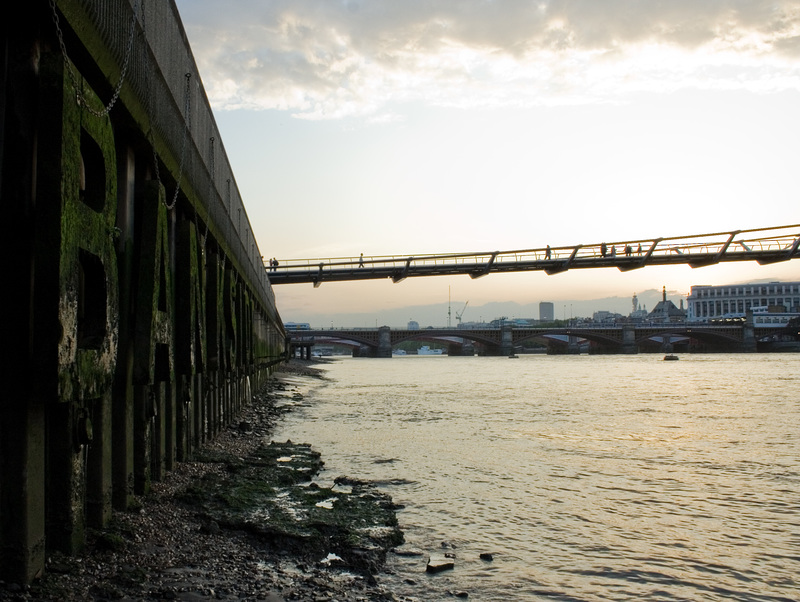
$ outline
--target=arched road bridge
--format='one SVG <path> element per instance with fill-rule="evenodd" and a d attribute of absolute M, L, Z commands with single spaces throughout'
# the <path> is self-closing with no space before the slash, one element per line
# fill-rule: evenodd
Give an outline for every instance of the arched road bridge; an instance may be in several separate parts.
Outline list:
<path fill-rule="evenodd" d="M 553 247 L 548 246 L 522 250 L 441 254 L 432 254 L 278 260 L 278 266 L 265 262 L 271 284 L 311 283 L 316 287 L 326 281 L 346 281 L 391 278 L 395 283 L 411 277 L 465 274 L 477 278 L 493 273 L 536 271 L 554 274 L 576 269 L 616 267 L 623 272 L 645 267 L 682 264 L 700 267 L 726 262 L 755 261 L 762 265 L 780 262 L 800 257 L 800 224 L 774 227 L 674 237 L 616 241 Z"/>
<path fill-rule="evenodd" d="M 673 343 L 679 343 L 688 348 L 718 350 L 756 351 L 759 340 L 780 333 L 785 325 L 755 325 L 751 315 L 746 321 L 728 324 L 702 324 L 690 322 L 663 324 L 649 324 L 631 323 L 611 326 L 517 327 L 507 324 L 497 328 L 447 328 L 411 330 L 391 328 L 387 326 L 375 328 L 291 331 L 290 336 L 292 351 L 299 348 L 304 355 L 310 355 L 311 348 L 318 344 L 336 344 L 352 347 L 356 356 L 391 357 L 393 346 L 408 340 L 439 342 L 448 346 L 448 355 L 473 355 L 476 351 L 483 355 L 510 355 L 526 340 L 536 339 L 546 343 L 551 353 L 578 353 L 581 343 L 588 343 L 594 353 L 636 353 L 641 350 L 673 351 Z"/>

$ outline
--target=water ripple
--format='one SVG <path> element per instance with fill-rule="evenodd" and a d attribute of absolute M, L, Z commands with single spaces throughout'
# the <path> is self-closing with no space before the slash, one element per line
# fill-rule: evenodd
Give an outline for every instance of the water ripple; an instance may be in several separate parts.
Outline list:
<path fill-rule="evenodd" d="M 314 402 L 288 421 L 275 437 L 309 441 L 322 451 L 330 479 L 341 473 L 377 481 L 405 508 L 397 514 L 410 545 L 427 553 L 440 551 L 443 540 L 454 546 L 456 569 L 432 577 L 424 576 L 424 560 L 389 556 L 391 574 L 380 577 L 395 594 L 433 602 L 452 599 L 453 591 L 467 591 L 472 599 L 484 601 L 531 600 L 691 600 L 767 602 L 798 600 L 800 565 L 800 410 L 796 395 L 796 359 L 791 357 L 717 355 L 692 357 L 667 374 L 650 356 L 524 356 L 513 362 L 482 358 L 344 360 L 330 365 L 326 386 L 316 391 Z M 478 557 L 487 550 L 495 555 L 489 565 Z"/>

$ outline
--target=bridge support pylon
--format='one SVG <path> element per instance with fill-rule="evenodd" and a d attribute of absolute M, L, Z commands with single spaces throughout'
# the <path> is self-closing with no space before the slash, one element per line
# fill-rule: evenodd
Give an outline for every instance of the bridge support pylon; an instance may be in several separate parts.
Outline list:
<path fill-rule="evenodd" d="M 753 352 L 757 351 L 757 343 L 755 333 L 753 313 L 751 309 L 746 312 L 746 318 L 743 326 L 742 341 L 742 351 L 749 352 Z"/>
<path fill-rule="evenodd" d="M 636 343 L 635 324 L 624 324 L 622 327 L 622 353 L 629 354 L 635 354 L 639 352 Z"/>
<path fill-rule="evenodd" d="M 389 358 L 392 356 L 391 329 L 389 326 L 381 326 L 378 330 L 378 346 L 376 350 L 376 357 L 383 358 Z"/>
<path fill-rule="evenodd" d="M 511 355 L 514 353 L 513 334 L 513 327 L 504 323 L 501 327 L 501 340 L 500 351 L 501 355 Z"/>

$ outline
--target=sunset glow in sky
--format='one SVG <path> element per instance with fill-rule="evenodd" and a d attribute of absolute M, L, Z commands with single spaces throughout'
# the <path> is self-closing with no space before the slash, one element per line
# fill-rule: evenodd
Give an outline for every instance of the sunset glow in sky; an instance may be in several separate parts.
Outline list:
<path fill-rule="evenodd" d="M 800 2 L 591 0 L 535 2 L 516 0 L 312 0 L 246 1 L 176 0 L 262 255 L 279 259 L 504 250 L 618 240 L 676 236 L 799 223 L 798 188 L 800 157 Z M 283 320 L 314 321 L 316 316 L 440 302 L 449 295 L 472 306 L 492 301 L 534 302 L 600 298 L 656 288 L 686 295 L 691 285 L 800 279 L 800 261 L 766 267 L 751 263 L 704 268 L 648 268 L 624 274 L 612 269 L 575 271 L 548 277 L 541 272 L 503 276 L 410 279 L 399 284 L 386 282 L 275 286 Z"/>

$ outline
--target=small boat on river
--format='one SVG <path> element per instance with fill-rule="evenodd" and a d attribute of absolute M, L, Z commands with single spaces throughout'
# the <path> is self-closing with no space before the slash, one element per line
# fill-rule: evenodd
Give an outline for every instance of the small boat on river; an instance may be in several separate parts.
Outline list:
<path fill-rule="evenodd" d="M 663 359 L 666 361 L 674 361 L 679 360 L 679 357 L 677 355 L 671 354 L 666 354 Z"/>
<path fill-rule="evenodd" d="M 417 349 L 417 355 L 442 355 L 445 349 L 437 348 L 433 349 L 426 345 L 424 345 Z"/>

